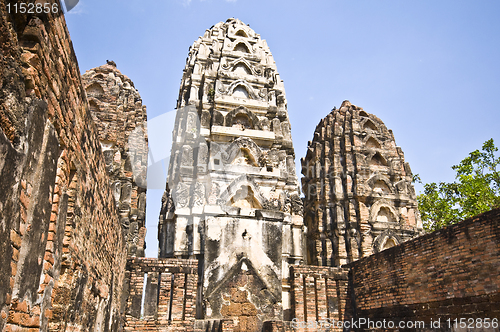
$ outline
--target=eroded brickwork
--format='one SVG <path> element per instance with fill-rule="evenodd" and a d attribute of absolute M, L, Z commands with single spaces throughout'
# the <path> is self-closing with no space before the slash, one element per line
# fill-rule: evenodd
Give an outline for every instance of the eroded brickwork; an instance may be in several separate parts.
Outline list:
<path fill-rule="evenodd" d="M 125 331 L 139 331 L 159 329 L 166 329 L 182 331 L 193 331 L 196 311 L 196 294 L 198 278 L 197 266 L 198 262 L 194 260 L 170 259 L 136 258 L 128 260 L 127 269 L 127 287 L 129 295 L 127 302 Z"/>
<path fill-rule="evenodd" d="M 422 320 L 426 322 L 428 331 L 430 321 L 440 319 L 443 326 L 447 319 L 474 318 L 487 318 L 500 320 L 500 280 L 499 276 L 500 266 L 500 210 L 497 209 L 423 236 L 350 264 L 353 277 L 352 289 L 355 296 L 356 316 L 380 320 L 384 319 L 398 321 Z"/>
<path fill-rule="evenodd" d="M 0 1 L 0 87 L 0 190 L 0 331 L 15 331 L 89 331 L 95 329 L 99 331 L 117 330 L 120 324 L 120 297 L 125 270 L 126 252 L 96 128 L 91 118 L 77 63 L 63 16 L 8 14 L 5 7 L 6 1 Z"/>
<path fill-rule="evenodd" d="M 388 130 L 380 119 L 345 100 L 339 110 L 335 109 L 319 123 L 315 131 L 313 141 L 309 142 L 306 157 L 302 159 L 302 186 L 305 197 L 304 206 L 304 221 L 307 227 L 307 262 L 312 265 L 331 266 L 339 266 L 398 244 L 421 234 L 422 226 L 418 212 L 416 198 L 412 183 L 412 175 L 409 164 L 405 162 L 401 148 L 396 146 L 392 131 Z"/>
<path fill-rule="evenodd" d="M 291 277 L 293 300 L 293 313 L 291 319 L 293 323 L 287 322 L 286 326 L 289 329 L 303 332 L 308 331 L 316 331 L 318 327 L 312 327 L 315 322 L 328 322 L 349 320 L 351 317 L 351 310 L 348 294 L 348 269 L 335 267 L 301 266 L 293 266 L 291 269 Z M 343 331 L 340 327 L 331 331 Z"/>

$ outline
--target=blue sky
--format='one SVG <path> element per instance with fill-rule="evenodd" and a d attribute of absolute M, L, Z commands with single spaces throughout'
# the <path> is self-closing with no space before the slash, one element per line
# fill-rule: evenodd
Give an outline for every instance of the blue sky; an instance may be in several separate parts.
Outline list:
<path fill-rule="evenodd" d="M 380 118 L 394 133 L 397 145 L 401 146 L 414 173 L 418 173 L 424 182 L 452 181 L 454 176 L 451 166 L 458 163 L 472 151 L 481 147 L 483 142 L 492 137 L 500 146 L 500 2 L 495 0 L 457 1 L 346 0 L 342 1 L 214 0 L 80 0 L 79 4 L 65 16 L 81 71 L 102 65 L 107 59 L 115 61 L 119 70 L 132 79 L 147 107 L 151 130 L 153 118 L 174 110 L 189 46 L 211 26 L 230 17 L 239 18 L 267 40 L 285 86 L 297 163 L 305 154 L 307 143 L 319 121 L 345 99 Z M 149 189 L 147 207 L 147 256 L 156 256 L 156 231 L 162 189 Z M 150 133 L 150 142 L 159 146 L 169 146 L 171 122 L 167 114 L 159 118 L 166 122 L 164 127 L 155 123 L 161 134 Z M 164 183 L 149 182 L 152 188 L 164 188 Z"/>

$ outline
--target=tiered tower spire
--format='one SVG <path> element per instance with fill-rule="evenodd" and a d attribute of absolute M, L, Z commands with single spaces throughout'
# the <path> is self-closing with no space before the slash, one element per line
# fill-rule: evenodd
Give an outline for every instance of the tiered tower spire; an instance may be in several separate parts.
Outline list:
<path fill-rule="evenodd" d="M 250 326 L 261 326 L 263 321 L 282 319 L 282 291 L 286 310 L 288 301 L 287 283 L 282 290 L 282 283 L 288 276 L 288 264 L 299 264 L 303 260 L 302 239 L 303 230 L 302 207 L 296 173 L 285 91 L 267 43 L 247 25 L 236 19 L 229 19 L 224 23 L 220 22 L 210 29 L 191 46 L 182 80 L 178 102 L 166 191 L 164 195 L 159 224 L 160 257 L 199 258 L 200 264 L 200 278 L 202 285 L 198 303 L 204 305 L 204 312 L 199 312 L 198 317 L 213 318 L 236 317 Z"/>
<path fill-rule="evenodd" d="M 396 145 L 392 131 L 387 129 L 383 122 L 375 116 L 345 100 L 339 110 L 335 109 L 319 123 L 315 131 L 313 141 L 309 142 L 306 157 L 302 159 L 302 185 L 305 196 L 304 206 L 306 211 L 304 221 L 307 227 L 307 250 L 308 264 L 326 266 L 340 266 L 408 240 L 422 233 L 422 224 L 418 213 L 416 197 L 412 182 L 412 174 L 409 164 L 404 161 L 404 155 L 401 148 Z"/>

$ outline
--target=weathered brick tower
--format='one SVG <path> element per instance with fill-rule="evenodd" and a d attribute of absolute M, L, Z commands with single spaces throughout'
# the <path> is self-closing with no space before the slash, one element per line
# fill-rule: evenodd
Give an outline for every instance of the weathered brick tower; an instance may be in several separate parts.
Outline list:
<path fill-rule="evenodd" d="M 144 256 L 146 193 L 146 174 L 148 153 L 146 125 L 147 121 L 146 106 L 142 104 L 142 100 L 132 81 L 120 72 L 113 61 L 109 61 L 105 65 L 89 70 L 82 77 L 82 82 L 86 90 L 90 113 L 97 127 L 98 134 L 106 165 L 106 169 L 110 177 L 110 184 L 123 232 L 123 236 L 127 243 L 127 252 L 129 256 Z"/>
<path fill-rule="evenodd" d="M 299 264 L 303 259 L 302 245 L 303 241 L 302 202 L 300 198 L 284 87 L 267 44 L 254 31 L 236 18 L 214 26 L 195 42 L 190 49 L 180 89 L 167 184 L 159 224 L 160 257 L 199 258 L 200 285 L 198 297 L 198 318 L 214 319 L 237 318 L 240 331 L 260 331 L 263 321 L 281 320 L 283 308 L 288 306 L 288 285 L 282 281 L 287 279 L 290 264 Z"/>
<path fill-rule="evenodd" d="M 324 266 L 339 266 L 399 244 L 422 233 L 422 224 L 418 213 L 415 193 L 412 183 L 412 174 L 409 164 L 405 162 L 401 148 L 396 146 L 392 131 L 387 129 L 381 120 L 371 114 L 366 113 L 363 109 L 345 101 L 338 110 L 335 109 L 319 123 L 315 131 L 313 141 L 309 142 L 306 157 L 302 159 L 302 184 L 305 197 L 305 223 L 307 227 L 307 252 L 308 264 Z"/>

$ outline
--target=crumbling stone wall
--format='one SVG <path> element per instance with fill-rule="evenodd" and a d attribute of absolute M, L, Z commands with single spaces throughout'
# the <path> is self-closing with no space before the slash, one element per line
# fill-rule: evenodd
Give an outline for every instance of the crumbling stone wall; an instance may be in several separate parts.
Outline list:
<path fill-rule="evenodd" d="M 146 233 L 145 223 L 146 195 L 147 184 L 146 179 L 148 154 L 147 135 L 147 119 L 146 106 L 142 105 L 142 100 L 132 81 L 120 72 L 113 61 L 109 60 L 107 64 L 87 71 L 82 77 L 87 96 L 92 117 L 96 125 L 100 143 L 104 154 L 109 179 L 123 231 L 123 235 L 127 242 L 128 254 L 132 256 L 144 256 L 144 237 Z"/>
<path fill-rule="evenodd" d="M 111 188 L 95 125 L 91 118 L 77 62 L 63 16 L 48 14 L 32 15 L 8 13 L 5 6 L 8 1 L 0 1 L 0 179 L 0 322 L 0 330 L 31 331 L 36 330 L 66 331 L 116 331 L 120 323 L 120 297 L 125 270 L 126 252 Z"/>
<path fill-rule="evenodd" d="M 129 295 L 127 302 L 125 331 L 146 331 L 169 328 L 178 331 L 193 331 L 196 311 L 196 293 L 198 278 L 198 262 L 194 260 L 171 259 L 133 258 L 128 260 L 127 271 L 127 287 Z"/>
<path fill-rule="evenodd" d="M 447 327 L 445 323 L 447 319 L 487 318 L 500 320 L 500 280 L 499 276 L 500 266 L 500 210 L 497 209 L 423 236 L 350 264 L 353 281 L 351 287 L 354 297 L 354 315 L 380 321 L 384 319 L 395 321 L 422 320 L 429 326 L 431 320 L 441 320 L 441 327 Z"/>
<path fill-rule="evenodd" d="M 412 174 L 409 164 L 404 161 L 404 155 L 400 147 L 397 147 L 392 133 L 380 119 L 345 100 L 339 110 L 335 109 L 317 125 L 313 140 L 309 142 L 306 157 L 302 159 L 302 188 L 305 196 L 304 205 L 304 222 L 307 227 L 307 264 L 325 266 L 339 266 L 398 244 L 422 233 L 422 225 L 418 212 L 415 192 L 412 183 Z"/>
<path fill-rule="evenodd" d="M 318 329 L 312 328 L 316 322 L 326 322 L 343 321 L 351 319 L 351 304 L 348 295 L 348 269 L 336 267 L 300 266 L 292 266 L 291 271 L 292 297 L 293 301 L 292 314 L 286 325 L 287 330 L 304 331 L 313 331 Z M 332 331 L 336 330 L 341 331 L 342 329 L 332 329 Z"/>

